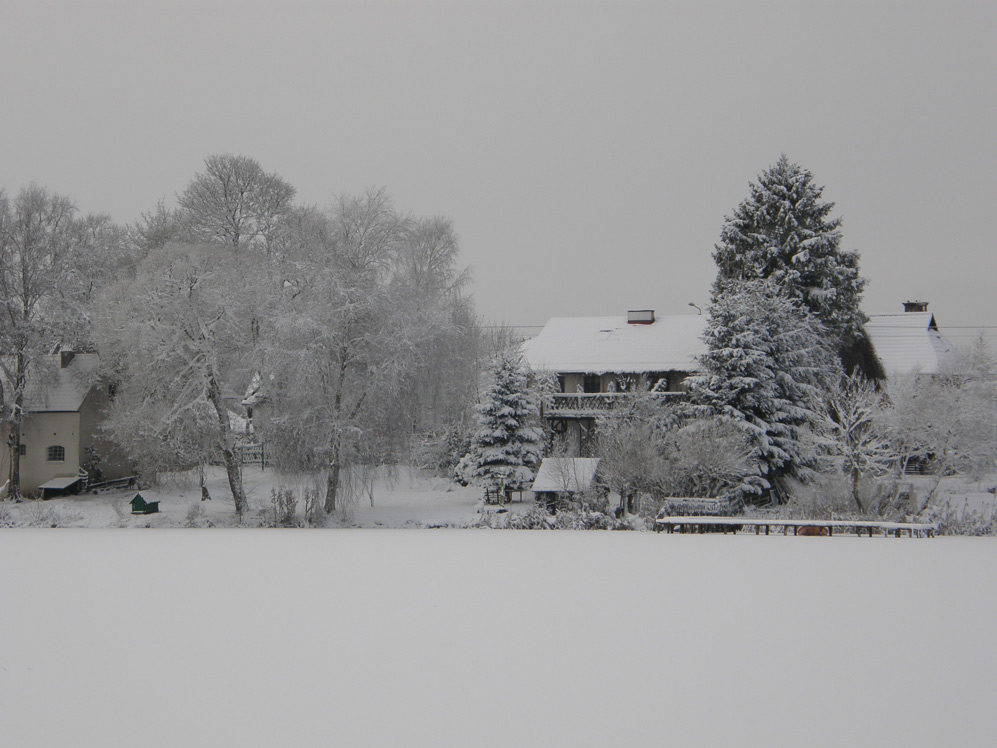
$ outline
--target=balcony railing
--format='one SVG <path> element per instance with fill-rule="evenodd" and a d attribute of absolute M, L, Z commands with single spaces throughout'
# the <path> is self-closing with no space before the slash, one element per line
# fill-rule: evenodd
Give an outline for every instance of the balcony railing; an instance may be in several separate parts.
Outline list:
<path fill-rule="evenodd" d="M 549 404 L 545 411 L 546 417 L 584 417 L 609 411 L 618 405 L 633 397 L 632 393 L 585 393 L 565 394 L 561 393 L 553 395 Z M 651 395 L 656 398 L 669 399 L 684 399 L 686 392 L 656 392 Z"/>

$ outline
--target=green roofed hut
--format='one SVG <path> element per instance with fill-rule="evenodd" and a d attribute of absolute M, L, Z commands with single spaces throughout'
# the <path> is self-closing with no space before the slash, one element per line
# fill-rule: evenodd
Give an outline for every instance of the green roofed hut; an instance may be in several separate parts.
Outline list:
<path fill-rule="evenodd" d="M 155 501 L 149 502 L 138 492 L 130 502 L 132 509 L 131 514 L 150 514 L 159 512 L 159 501 Z"/>

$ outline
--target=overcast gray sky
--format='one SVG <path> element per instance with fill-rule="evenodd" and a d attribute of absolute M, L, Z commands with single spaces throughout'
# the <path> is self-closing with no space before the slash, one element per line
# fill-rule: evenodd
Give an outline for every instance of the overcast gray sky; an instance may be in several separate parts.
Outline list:
<path fill-rule="evenodd" d="M 301 202 L 326 205 L 334 194 L 385 185 L 400 211 L 451 217 L 472 270 L 478 309 L 488 319 L 520 325 L 542 324 L 551 316 L 623 314 L 628 308 L 655 308 L 659 314 L 696 313 L 687 302 L 706 303 L 714 271 L 711 253 L 724 217 L 747 195 L 749 182 L 783 153 L 811 170 L 843 220 L 844 247 L 861 251 L 866 313 L 899 311 L 906 298 L 928 299 L 941 325 L 955 341 L 982 325 L 997 326 L 992 228 L 997 200 L 997 2 L 786 1 L 612 2 L 503 1 L 412 2 L 164 2 L 0 0 L 0 185 L 10 193 L 32 181 L 75 198 L 82 211 L 106 212 L 126 223 L 182 189 L 212 152 L 249 155 L 296 186 Z"/>

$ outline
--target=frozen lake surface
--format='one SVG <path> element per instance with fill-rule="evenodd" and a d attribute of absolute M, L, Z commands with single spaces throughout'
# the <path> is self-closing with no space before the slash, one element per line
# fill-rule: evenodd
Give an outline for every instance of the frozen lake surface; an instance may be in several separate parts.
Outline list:
<path fill-rule="evenodd" d="M 640 533 L 461 530 L 14 530 L 0 531 L 0 736 L 8 746 L 329 746 L 601 746 L 992 746 L 997 685 L 997 542 L 984 538 L 908 539 L 672 536 Z"/>

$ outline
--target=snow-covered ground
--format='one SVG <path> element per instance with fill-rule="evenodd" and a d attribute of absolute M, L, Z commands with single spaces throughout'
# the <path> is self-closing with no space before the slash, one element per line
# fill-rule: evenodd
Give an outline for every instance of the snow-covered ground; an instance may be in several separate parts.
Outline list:
<path fill-rule="evenodd" d="M 228 527 L 236 524 L 234 506 L 223 468 L 206 469 L 206 483 L 212 500 L 202 501 L 197 472 L 165 480 L 156 488 L 139 490 L 145 501 L 159 501 L 159 514 L 132 515 L 129 502 L 137 494 L 135 489 L 55 498 L 48 501 L 0 502 L 0 524 L 97 528 L 120 527 L 150 528 L 182 527 L 190 523 L 202 527 Z M 374 483 L 373 503 L 366 491 L 342 497 L 341 504 L 348 506 L 345 515 L 328 518 L 328 526 L 383 528 L 467 525 L 475 522 L 483 507 L 481 489 L 456 485 L 446 480 L 427 476 L 405 468 L 397 468 L 383 473 Z M 243 524 L 249 527 L 258 526 L 272 515 L 271 490 L 293 490 L 297 498 L 296 517 L 302 518 L 304 513 L 303 491 L 315 485 L 306 476 L 282 474 L 254 466 L 245 466 L 243 476 L 250 507 Z M 514 512 L 532 508 L 532 501 L 528 498 L 511 504 Z M 187 522 L 192 509 L 197 513 L 195 522 Z"/>
<path fill-rule="evenodd" d="M 994 739 L 993 703 L 997 690 L 997 542 L 992 538 L 910 538 L 695 536 L 626 532 L 545 532 L 447 529 L 363 530 L 180 529 L 192 504 L 217 527 L 233 524 L 232 505 L 218 474 L 210 474 L 212 501 L 201 503 L 198 484 L 178 482 L 145 495 L 162 503 L 159 515 L 131 516 L 124 504 L 133 492 L 4 505 L 8 514 L 43 513 L 92 529 L 9 529 L 0 531 L 0 746 L 202 746 L 422 746 L 990 746 Z M 376 485 L 374 507 L 357 505 L 351 524 L 374 528 L 471 524 L 480 514 L 480 493 L 406 473 Z M 259 518 L 273 486 L 302 488 L 286 476 L 247 469 L 254 517 Z"/>
<path fill-rule="evenodd" d="M 145 500 L 159 502 L 159 514 L 133 515 L 128 501 L 137 494 L 135 489 L 61 497 L 43 501 L 0 502 L 0 527 L 11 526 L 24 527 L 99 528 L 234 527 L 237 522 L 224 470 L 219 467 L 206 468 L 205 477 L 211 501 L 201 501 L 200 481 L 196 471 L 162 481 L 156 488 L 139 490 Z M 347 510 L 327 518 L 327 527 L 404 528 L 464 527 L 478 523 L 483 512 L 494 512 L 498 507 L 483 505 L 480 488 L 466 487 L 404 467 L 383 470 L 373 485 L 373 497 L 365 490 L 344 493 L 339 503 Z M 292 490 L 297 498 L 296 519 L 304 518 L 304 492 L 317 487 L 309 476 L 283 474 L 246 465 L 242 474 L 250 506 L 242 525 L 251 528 L 273 522 L 272 490 Z M 975 482 L 957 478 L 945 479 L 934 505 L 948 505 L 958 518 L 968 514 L 988 519 L 997 514 L 997 475 Z M 932 489 L 932 479 L 914 477 L 907 480 L 916 496 L 923 497 Z M 513 512 L 530 511 L 534 506 L 530 492 L 526 492 L 507 507 Z"/>
<path fill-rule="evenodd" d="M 0 742 L 6 746 L 407 746 L 991 746 L 994 739 L 993 703 L 997 689 L 997 544 L 990 538 L 895 539 L 656 535 L 652 533 L 465 530 L 353 531 L 267 530 L 13 530 L 0 531 Z"/>

